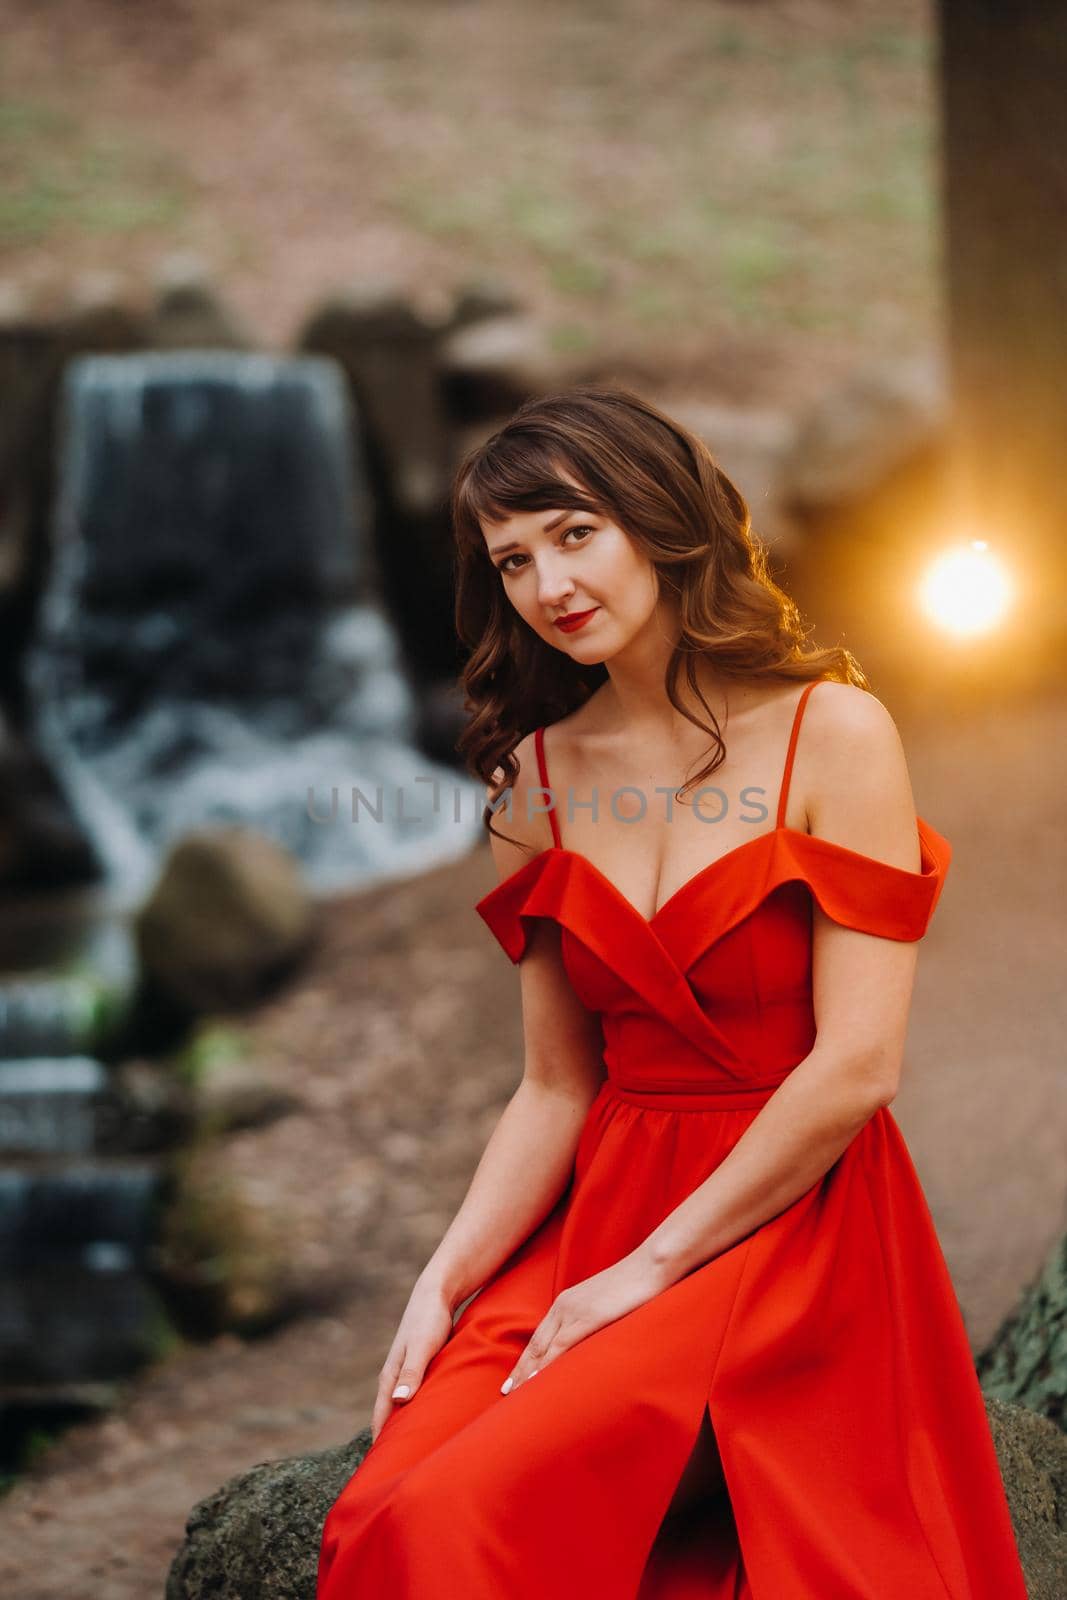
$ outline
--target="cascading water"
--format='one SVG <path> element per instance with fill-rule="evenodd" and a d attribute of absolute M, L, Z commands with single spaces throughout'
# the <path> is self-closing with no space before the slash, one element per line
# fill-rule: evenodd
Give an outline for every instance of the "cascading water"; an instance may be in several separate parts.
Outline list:
<path fill-rule="evenodd" d="M 149 888 L 168 844 L 204 822 L 239 821 L 269 834 L 299 858 L 310 887 L 326 892 L 405 874 L 466 853 L 481 832 L 482 789 L 464 776 L 431 761 L 413 747 L 414 704 L 390 624 L 380 608 L 370 534 L 371 515 L 343 375 L 328 359 L 194 351 L 80 358 L 67 371 L 59 458 L 53 566 L 26 667 L 36 735 L 101 858 L 110 886 L 129 905 Z"/>

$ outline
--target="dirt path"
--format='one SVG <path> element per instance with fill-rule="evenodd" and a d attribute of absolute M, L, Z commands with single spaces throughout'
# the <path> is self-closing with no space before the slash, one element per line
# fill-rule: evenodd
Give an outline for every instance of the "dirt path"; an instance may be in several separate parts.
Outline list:
<path fill-rule="evenodd" d="M 97 1600 L 147 1600 L 159 1596 L 189 1508 L 228 1477 L 260 1461 L 313 1449 L 350 1437 L 368 1421 L 379 1370 L 408 1290 L 461 1199 L 482 1146 L 519 1073 L 518 978 L 470 907 L 495 880 L 489 850 L 399 887 L 376 907 L 359 897 L 329 906 L 326 935 L 311 968 L 254 1019 L 265 1062 L 287 1063 L 307 1109 L 279 1123 L 237 1136 L 238 1164 L 261 1176 L 291 1211 L 295 1240 L 338 1295 L 334 1307 L 253 1345 L 228 1337 L 176 1355 L 130 1383 L 119 1412 L 70 1431 L 0 1503 L 0 1585 L 18 1600 L 58 1600 L 89 1593 Z M 969 726 L 904 728 L 918 809 L 954 843 L 954 865 L 920 962 L 905 1087 L 893 1105 L 923 1179 L 976 1350 L 1038 1266 L 1059 1227 L 1067 1183 L 1067 1121 L 1058 1082 L 1066 1010 L 1058 978 L 1065 887 L 1061 819 L 1067 704 L 1050 700 L 1026 722 L 995 708 Z M 1012 772 L 1012 803 L 988 779 L 994 752 L 997 771 Z"/>

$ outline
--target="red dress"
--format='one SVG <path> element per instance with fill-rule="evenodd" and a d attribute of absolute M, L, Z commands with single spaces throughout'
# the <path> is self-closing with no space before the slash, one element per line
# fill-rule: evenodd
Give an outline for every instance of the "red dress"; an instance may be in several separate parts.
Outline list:
<path fill-rule="evenodd" d="M 920 818 L 921 869 L 908 871 L 784 825 L 790 771 L 809 684 L 797 702 L 774 827 L 702 868 L 647 921 L 590 861 L 556 841 L 483 897 L 475 906 L 514 963 L 523 957 L 529 919 L 546 916 L 560 924 L 562 959 L 579 998 L 602 1017 L 606 1078 L 586 1117 L 570 1183 L 554 1208 L 467 1304 L 410 1402 L 395 1405 L 372 1447 L 331 1508 L 322 1534 L 316 1600 L 1000 1600 L 1027 1600 L 1006 1499 L 958 1301 L 908 1149 L 889 1109 L 879 1108 L 825 1175 L 785 1210 L 636 1309 L 569 1348 L 507 1397 L 498 1390 L 558 1292 L 627 1255 L 723 1160 L 764 1103 L 815 1042 L 811 978 L 812 896 L 836 923 L 889 939 L 916 941 L 925 934 L 952 855 L 949 842 Z M 660 1528 L 707 1411 L 716 1434 L 728 1494 Z M 542 785 L 549 788 L 540 729 L 535 739 Z"/>

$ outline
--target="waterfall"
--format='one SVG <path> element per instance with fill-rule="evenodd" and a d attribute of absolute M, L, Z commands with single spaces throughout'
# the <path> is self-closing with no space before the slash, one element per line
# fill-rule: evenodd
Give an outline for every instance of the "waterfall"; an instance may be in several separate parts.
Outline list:
<path fill-rule="evenodd" d="M 67 368 L 62 399 L 52 565 L 26 667 L 35 735 L 101 860 L 106 882 L 122 904 L 134 905 L 150 888 L 167 847 L 188 829 L 217 821 L 250 824 L 297 856 L 311 888 L 332 893 L 463 856 L 481 834 L 482 787 L 465 776 L 428 759 L 412 744 L 416 705 L 390 620 L 382 609 L 359 436 L 341 369 L 330 360 L 208 350 L 81 357 Z"/>

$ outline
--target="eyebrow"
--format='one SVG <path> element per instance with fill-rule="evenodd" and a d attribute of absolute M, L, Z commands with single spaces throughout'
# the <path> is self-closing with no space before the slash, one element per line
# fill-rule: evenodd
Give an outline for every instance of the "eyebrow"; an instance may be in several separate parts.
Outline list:
<path fill-rule="evenodd" d="M 569 508 L 543 526 L 543 532 L 548 534 L 552 531 L 569 516 L 581 508 Z M 494 557 L 500 555 L 517 548 L 522 541 L 514 540 L 490 549 L 489 554 Z"/>

